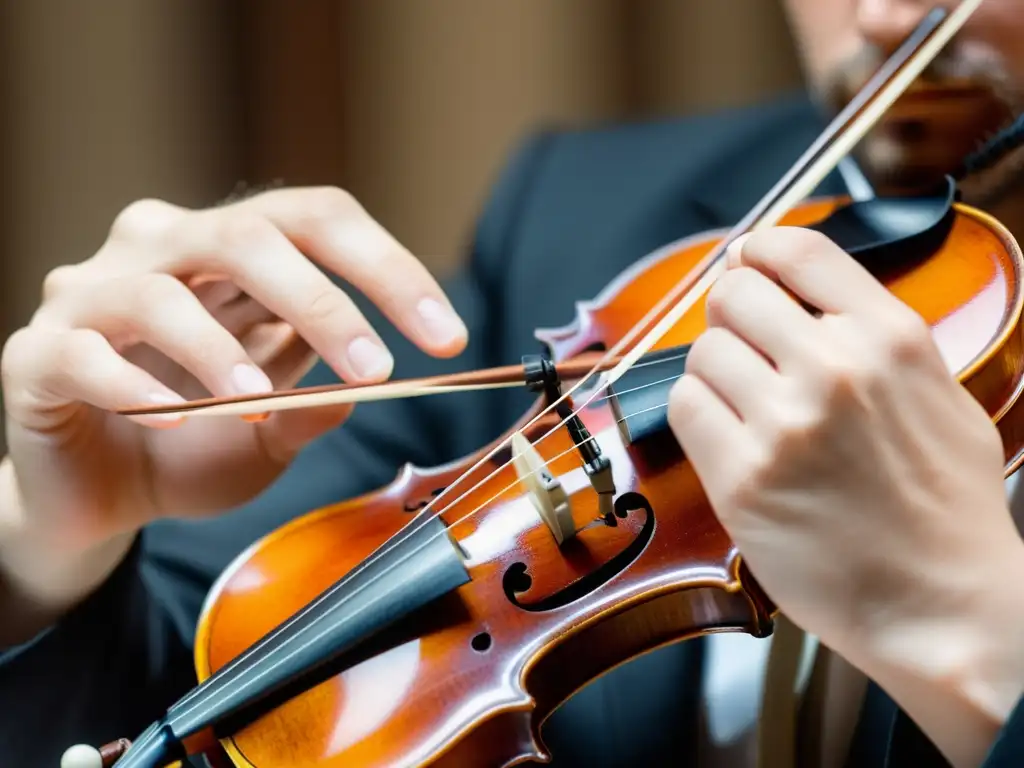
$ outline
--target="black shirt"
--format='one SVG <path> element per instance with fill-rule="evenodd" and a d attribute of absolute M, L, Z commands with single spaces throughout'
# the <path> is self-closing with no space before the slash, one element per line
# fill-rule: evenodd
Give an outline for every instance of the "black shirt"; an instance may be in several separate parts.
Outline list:
<path fill-rule="evenodd" d="M 203 521 L 165 520 L 146 528 L 121 566 L 101 588 L 59 622 L 29 642 L 0 655 L 0 764 L 17 768 L 56 767 L 64 748 L 79 741 L 98 745 L 120 737 L 133 738 L 195 683 L 191 649 L 197 617 L 210 585 L 233 558 L 257 538 L 305 512 L 379 487 L 391 481 L 405 462 L 430 467 L 470 453 L 503 434 L 532 402 L 530 393 L 512 389 L 359 405 L 348 423 L 309 446 L 274 485 L 240 509 Z M 572 322 L 575 302 L 595 298 L 616 275 L 660 246 L 690 234 L 731 225 L 754 204 L 815 138 L 822 126 L 810 105 L 800 97 L 740 110 L 662 122 L 540 134 L 524 144 L 500 176 L 475 229 L 467 266 L 445 286 L 472 334 L 467 352 L 455 361 L 436 361 L 415 350 L 375 309 L 356 297 L 397 357 L 396 378 L 510 363 L 539 348 L 533 330 Z M 581 691 L 553 716 L 543 735 L 559 766 L 677 766 L 693 764 L 699 738 L 701 640 L 691 640 L 661 649 L 614 670 Z M 851 767 L 926 768 L 945 764 L 927 740 L 877 687 L 868 698 L 851 759 Z M 985 768 L 1017 765 L 1024 757 L 1024 713 L 1018 712 L 1006 727 Z M 303 384 L 334 382 L 334 376 L 320 364 Z M 830 178 L 818 191 L 840 192 L 837 178 Z"/>

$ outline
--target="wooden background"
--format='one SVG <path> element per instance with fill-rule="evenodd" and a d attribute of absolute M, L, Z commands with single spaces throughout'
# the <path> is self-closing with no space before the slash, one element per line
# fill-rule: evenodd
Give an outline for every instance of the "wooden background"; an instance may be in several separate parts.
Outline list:
<path fill-rule="evenodd" d="M 0 0 L 0 341 L 25 322 L 38 303 L 42 277 L 55 265 L 85 259 L 100 245 L 115 214 L 134 198 L 153 196 L 192 206 L 211 205 L 240 183 L 335 184 L 346 188 L 440 275 L 453 268 L 487 189 L 511 148 L 531 130 L 553 123 L 573 125 L 674 115 L 748 102 L 799 84 L 800 75 L 780 9 L 768 0 L 521 0 L 510 2 L 456 0 Z"/>

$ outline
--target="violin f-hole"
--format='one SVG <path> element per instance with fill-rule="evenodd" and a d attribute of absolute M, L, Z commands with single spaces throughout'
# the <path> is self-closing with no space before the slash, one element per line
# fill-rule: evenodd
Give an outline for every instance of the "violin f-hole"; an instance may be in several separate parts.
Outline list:
<path fill-rule="evenodd" d="M 429 497 L 415 500 L 406 501 L 403 506 L 403 510 L 406 512 L 411 513 L 417 512 L 427 506 L 430 502 L 444 491 L 445 487 L 432 489 Z"/>
<path fill-rule="evenodd" d="M 625 492 L 614 501 L 615 516 L 624 522 L 614 528 L 602 525 L 587 528 L 554 550 L 571 564 L 581 565 L 592 557 L 588 547 L 589 538 L 610 535 L 620 536 L 625 530 L 633 533 L 627 544 L 616 554 L 591 569 L 581 573 L 566 584 L 550 589 L 551 577 L 546 578 L 544 561 L 539 562 L 531 573 L 531 567 L 522 561 L 515 561 L 506 568 L 502 577 L 502 585 L 506 598 L 514 605 L 524 610 L 534 612 L 549 611 L 564 607 L 599 588 L 627 569 L 642 553 L 653 536 L 656 521 L 652 505 L 641 493 Z"/>

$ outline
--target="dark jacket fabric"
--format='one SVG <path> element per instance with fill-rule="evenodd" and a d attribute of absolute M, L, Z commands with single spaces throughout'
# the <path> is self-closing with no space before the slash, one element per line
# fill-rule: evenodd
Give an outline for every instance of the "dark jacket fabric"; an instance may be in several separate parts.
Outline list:
<path fill-rule="evenodd" d="M 520 362 L 522 355 L 540 350 L 533 330 L 572 322 L 575 302 L 595 297 L 616 275 L 659 246 L 697 232 L 729 226 L 746 213 L 814 139 L 824 125 L 802 95 L 736 110 L 649 123 L 544 132 L 525 141 L 499 176 L 474 229 L 467 266 L 445 286 L 472 333 L 468 350 L 454 361 L 433 361 L 411 346 L 378 312 L 357 297 L 397 356 L 396 378 Z M 348 422 L 308 447 L 275 485 L 243 507 L 204 521 L 165 520 L 146 529 L 125 561 L 101 588 L 59 622 L 29 642 L 0 654 L 0 766 L 15 768 L 56 768 L 67 745 L 134 737 L 195 683 L 192 656 L 193 631 L 205 596 L 218 574 L 255 539 L 312 509 L 374 489 L 391 481 L 405 462 L 429 467 L 466 455 L 503 434 L 532 402 L 533 395 L 517 388 L 359 405 Z M 559 766 L 682 766 L 694 764 L 700 689 L 701 640 L 669 646 L 620 667 L 579 692 L 552 717 L 542 733 Z M 926 739 L 877 687 L 868 698 L 849 768 L 926 768 L 946 765 Z M 1018 712 L 1004 730 L 984 768 L 1000 768 L 1024 762 L 1024 712 Z M 303 384 L 331 383 L 336 377 L 320 364 Z M 819 193 L 843 192 L 837 177 L 829 177 Z"/>

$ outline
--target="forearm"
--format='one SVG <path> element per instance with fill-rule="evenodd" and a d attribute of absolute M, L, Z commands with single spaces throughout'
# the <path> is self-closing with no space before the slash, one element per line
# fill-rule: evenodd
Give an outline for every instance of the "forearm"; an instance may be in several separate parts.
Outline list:
<path fill-rule="evenodd" d="M 1024 549 L 1014 542 L 1005 557 L 993 556 L 1004 563 L 1000 579 L 978 589 L 974 598 L 961 603 L 951 619 L 934 618 L 894 622 L 890 630 L 878 633 L 868 647 L 861 648 L 860 667 L 881 685 L 955 768 L 977 768 L 983 764 L 991 746 L 1024 693 L 1024 588 Z"/>
<path fill-rule="evenodd" d="M 64 613 L 96 589 L 115 569 L 131 546 L 135 534 L 126 534 L 104 541 L 84 550 L 67 544 L 51 532 L 33 527 L 22 507 L 11 461 L 6 456 L 0 463 L 0 618 L 0 649 L 26 641 L 61 617 Z"/>

